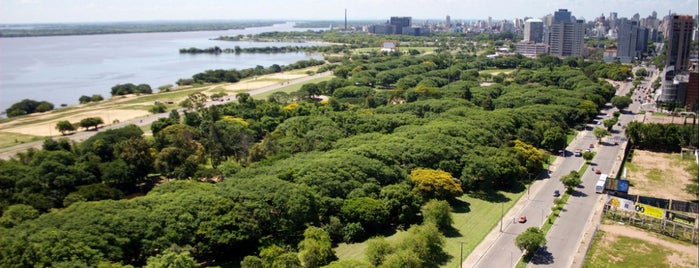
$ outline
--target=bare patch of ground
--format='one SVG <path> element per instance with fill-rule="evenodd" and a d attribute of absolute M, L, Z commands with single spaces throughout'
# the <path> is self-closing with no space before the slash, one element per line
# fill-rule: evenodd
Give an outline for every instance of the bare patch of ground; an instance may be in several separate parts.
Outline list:
<path fill-rule="evenodd" d="M 142 110 L 130 110 L 114 109 L 112 110 L 96 110 L 86 111 L 71 115 L 38 123 L 8 127 L 3 129 L 3 131 L 8 132 L 32 135 L 41 136 L 51 136 L 59 134 L 55 127 L 58 121 L 67 120 L 72 123 L 76 123 L 85 118 L 90 117 L 101 117 L 106 124 L 110 124 L 114 121 L 125 121 L 150 114 L 149 112 Z"/>
<path fill-rule="evenodd" d="M 627 178 L 631 181 L 633 185 L 629 190 L 629 194 L 650 196 L 659 198 L 679 200 L 694 200 L 695 198 L 690 194 L 683 190 L 685 186 L 691 182 L 692 176 L 685 169 L 687 164 L 681 160 L 679 154 L 662 153 L 640 150 L 635 150 L 632 161 L 626 164 L 627 170 Z"/>
<path fill-rule="evenodd" d="M 611 245 L 620 236 L 624 236 L 639 239 L 671 250 L 673 253 L 668 256 L 667 262 L 673 267 L 695 267 L 699 259 L 699 246 L 695 245 L 690 245 L 673 242 L 660 238 L 660 235 L 643 231 L 631 226 L 619 225 L 608 225 L 604 224 L 600 226 L 600 230 L 604 231 L 605 233 L 600 242 L 601 245 Z"/>
<path fill-rule="evenodd" d="M 693 118 L 691 117 L 686 118 L 686 119 L 681 116 L 673 116 L 668 114 L 664 114 L 646 113 L 645 118 L 643 122 L 646 123 L 672 124 L 684 124 L 685 122 L 688 124 L 692 124 L 693 122 Z M 697 119 L 696 122 L 699 123 L 699 119 Z"/>

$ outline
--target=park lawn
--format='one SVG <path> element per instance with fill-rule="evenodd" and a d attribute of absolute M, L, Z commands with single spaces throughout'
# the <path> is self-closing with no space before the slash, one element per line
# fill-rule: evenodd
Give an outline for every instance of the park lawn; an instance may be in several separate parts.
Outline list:
<path fill-rule="evenodd" d="M 0 132 L 0 137 L 2 137 L 0 140 L 0 148 L 5 148 L 21 144 L 23 143 L 37 141 L 43 139 L 43 137 L 36 136 L 16 133 L 8 132 Z"/>
<path fill-rule="evenodd" d="M 504 73 L 507 74 L 514 72 L 514 69 L 487 69 L 489 70 L 485 70 L 479 71 L 479 75 L 485 74 L 496 75 L 500 73 Z"/>
<path fill-rule="evenodd" d="M 272 94 L 276 92 L 282 92 L 289 93 L 297 91 L 301 88 L 303 84 L 310 83 L 318 83 L 324 81 L 328 81 L 335 77 L 332 76 L 327 76 L 329 77 L 322 77 L 310 80 L 306 82 L 287 86 L 282 87 L 278 89 L 270 91 L 255 95 L 252 95 L 253 99 L 261 100 L 265 100 Z"/>
<path fill-rule="evenodd" d="M 452 205 L 452 216 L 454 221 L 452 225 L 454 231 L 447 234 L 444 250 L 451 258 L 443 267 L 458 267 L 462 255 L 460 251 L 463 242 L 463 258 L 465 259 L 493 228 L 497 227 L 502 216 L 502 211 L 508 211 L 526 191 L 515 193 L 500 192 L 508 201 L 501 203 L 487 201 L 466 195 L 459 197 L 457 203 Z M 341 243 L 335 249 L 336 256 L 340 259 L 359 259 L 364 260 L 364 252 L 366 248 L 366 243 L 359 243 L 349 244 Z M 386 238 L 390 241 L 397 240 L 406 232 L 400 231 Z"/>
<path fill-rule="evenodd" d="M 613 241 L 606 240 L 602 243 L 605 231 L 598 231 L 594 239 L 583 267 L 677 267 L 667 262 L 668 257 L 676 253 L 672 250 L 650 242 L 643 240 L 620 235 Z"/>

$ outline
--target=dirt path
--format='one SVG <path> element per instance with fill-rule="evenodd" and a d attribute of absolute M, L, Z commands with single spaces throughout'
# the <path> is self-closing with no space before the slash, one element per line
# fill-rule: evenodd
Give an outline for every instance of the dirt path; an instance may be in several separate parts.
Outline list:
<path fill-rule="evenodd" d="M 642 240 L 679 252 L 688 256 L 693 260 L 699 260 L 699 246 L 692 246 L 675 243 L 659 238 L 657 234 L 653 234 L 639 230 L 633 227 L 622 225 L 608 225 L 604 224 L 600 225 L 600 229 L 606 232 L 604 240 L 615 240 L 615 236 L 625 236 Z M 682 259 L 676 259 L 672 262 L 675 263 L 682 262 Z M 671 258 L 680 257 L 680 256 L 672 255 Z"/>

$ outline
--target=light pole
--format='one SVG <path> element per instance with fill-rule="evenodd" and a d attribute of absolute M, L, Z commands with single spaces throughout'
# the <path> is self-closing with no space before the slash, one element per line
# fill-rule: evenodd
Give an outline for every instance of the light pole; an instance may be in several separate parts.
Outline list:
<path fill-rule="evenodd" d="M 459 268 L 461 268 L 463 263 L 463 243 L 465 242 L 460 242 L 460 259 Z"/>

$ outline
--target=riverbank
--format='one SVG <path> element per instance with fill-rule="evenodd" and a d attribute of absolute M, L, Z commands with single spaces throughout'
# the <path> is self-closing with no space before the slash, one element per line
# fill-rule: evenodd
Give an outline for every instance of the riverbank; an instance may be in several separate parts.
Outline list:
<path fill-rule="evenodd" d="M 235 83 L 210 84 L 190 87 L 183 87 L 177 90 L 146 95 L 138 95 L 118 96 L 96 103 L 77 105 L 71 106 L 40 114 L 33 114 L 16 118 L 4 119 L 0 125 L 0 141 L 1 146 L 0 153 L 4 159 L 16 153 L 17 149 L 22 150 L 32 147 L 25 144 L 34 144 L 40 146 L 44 137 L 66 137 L 76 141 L 84 139 L 83 134 L 96 132 L 79 130 L 73 135 L 62 136 L 55 128 L 57 122 L 64 120 L 75 123 L 86 117 L 101 117 L 106 125 L 102 125 L 102 129 L 133 123 L 144 126 L 157 119 L 155 115 L 149 114 L 148 109 L 154 105 L 155 101 L 166 103 L 166 107 L 170 110 L 179 108 L 178 103 L 187 98 L 190 94 L 199 92 L 209 96 L 222 92 L 229 96 L 219 101 L 212 101 L 208 104 L 222 104 L 234 100 L 237 93 L 247 92 L 253 96 L 277 90 L 283 90 L 287 87 L 296 85 L 310 80 L 331 76 L 329 72 L 313 75 L 319 66 L 280 73 L 277 73 L 245 79 Z M 28 142 L 34 140 L 38 141 Z"/>

